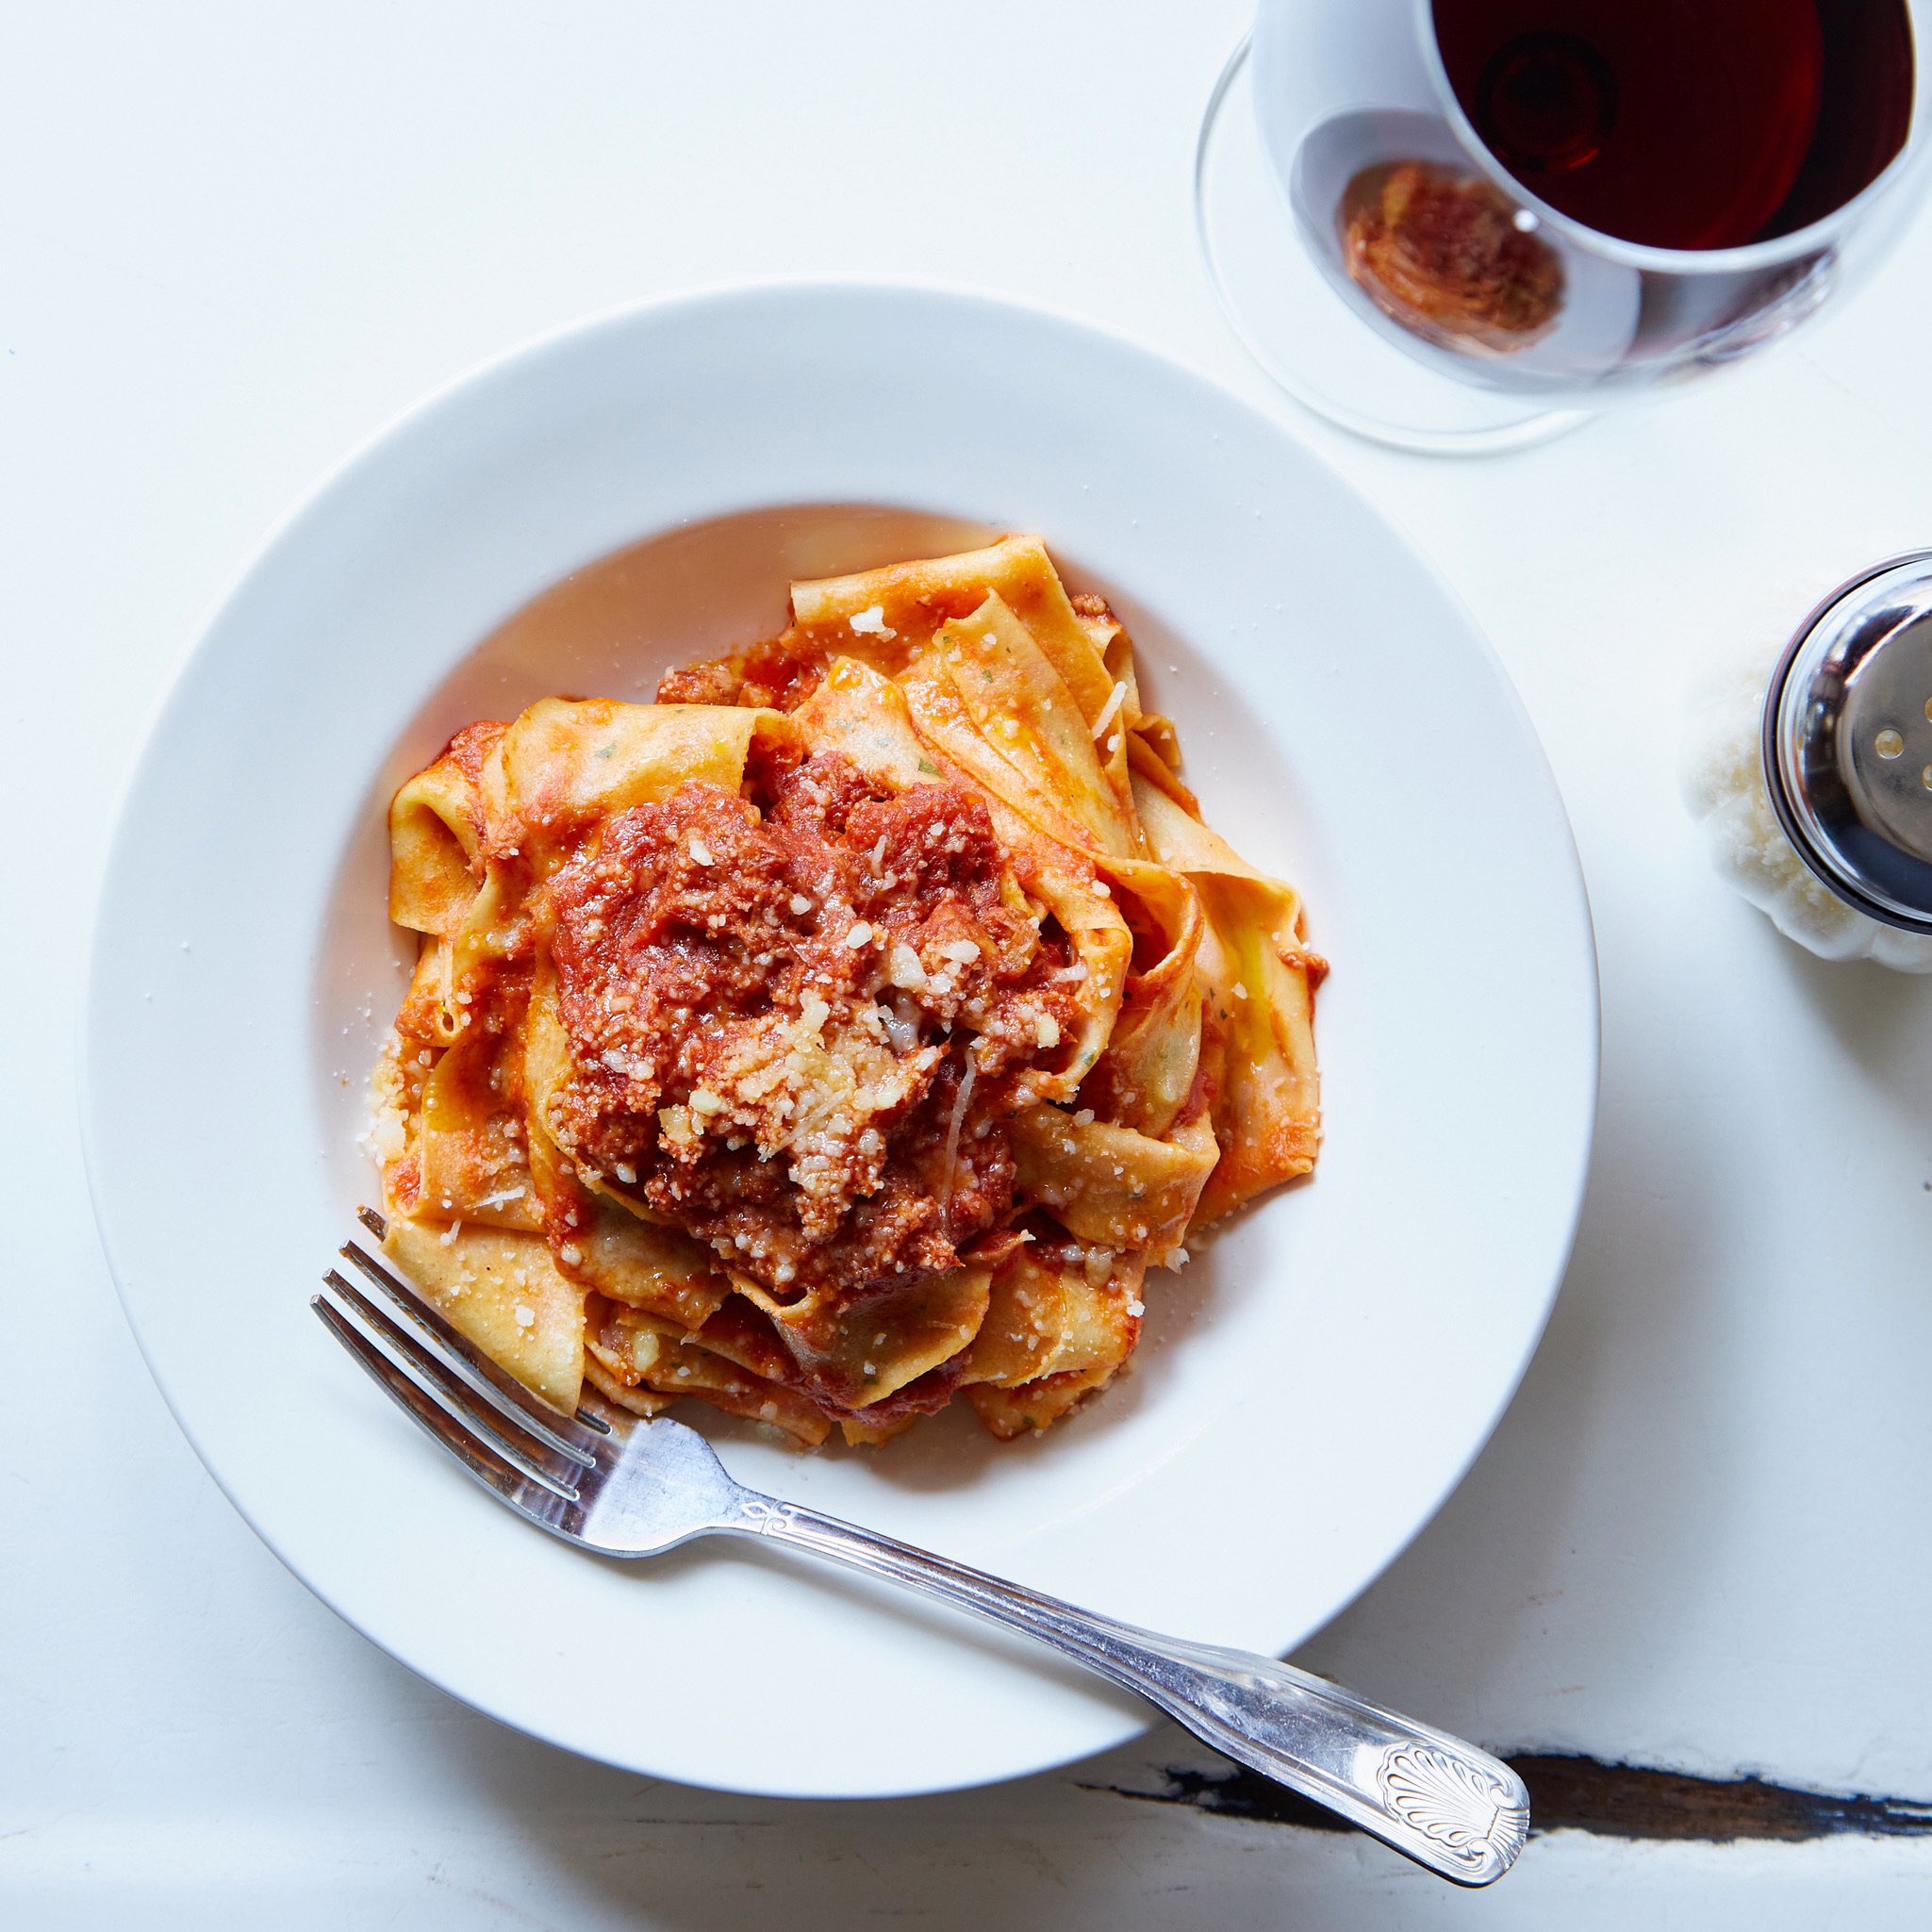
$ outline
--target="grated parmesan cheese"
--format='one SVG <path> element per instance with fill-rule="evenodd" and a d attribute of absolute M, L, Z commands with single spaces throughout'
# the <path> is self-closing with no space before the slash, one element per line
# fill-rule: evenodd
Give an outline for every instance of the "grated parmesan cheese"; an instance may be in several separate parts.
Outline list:
<path fill-rule="evenodd" d="M 891 947 L 886 963 L 886 976 L 889 983 L 901 990 L 919 991 L 928 985 L 927 974 L 916 951 L 903 941 L 895 941 Z"/>
<path fill-rule="evenodd" d="M 1686 736 L 1680 778 L 1685 803 L 1701 825 L 1707 854 L 1720 874 L 1793 942 L 1827 960 L 1874 960 L 1889 968 L 1912 973 L 1932 972 L 1932 937 L 1885 926 L 1847 904 L 1808 870 L 1777 820 L 1765 783 L 1760 745 L 1768 660 L 1755 648 L 1751 658 L 1731 665 L 1700 690 Z"/>
<path fill-rule="evenodd" d="M 950 1115 L 942 1171 L 944 1176 L 941 1191 L 940 1205 L 942 1216 L 949 1210 L 961 1129 L 967 1110 L 977 1072 L 977 1063 L 968 1055 L 966 1062 L 966 1071 Z"/>

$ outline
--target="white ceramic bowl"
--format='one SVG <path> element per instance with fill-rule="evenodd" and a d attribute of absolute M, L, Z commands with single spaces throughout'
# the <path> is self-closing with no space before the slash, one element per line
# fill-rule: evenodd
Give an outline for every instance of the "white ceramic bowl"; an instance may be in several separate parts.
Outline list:
<path fill-rule="evenodd" d="M 1136 635 L 1153 705 L 1172 712 L 1211 822 L 1306 891 L 1313 940 L 1334 966 L 1318 1005 L 1329 1137 L 1318 1176 L 1232 1226 L 1185 1273 L 1149 1280 L 1150 1335 L 1121 1382 L 1047 1437 L 1002 1447 L 951 1416 L 877 1453 L 799 1457 L 723 1429 L 728 1461 L 748 1480 L 1132 1620 L 1280 1654 L 1346 1605 L 1429 1516 L 1489 1433 L 1546 1319 L 1577 1216 L 1593 1111 L 1597 1013 L 1589 914 L 1560 804 L 1519 704 L 1466 615 L 1388 524 L 1279 425 L 1173 364 L 1088 327 L 957 293 L 829 283 L 679 299 L 573 330 L 480 372 L 413 412 L 333 477 L 275 539 L 216 617 L 157 718 L 126 801 L 103 895 L 89 1004 L 83 1111 L 97 1214 L 130 1319 L 168 1400 L 218 1482 L 289 1567 L 372 1641 L 451 1692 L 525 1731 L 634 1770 L 721 1788 L 791 1794 L 914 1793 L 1023 1774 L 1113 1744 L 1145 1724 L 1141 1706 L 1017 1644 L 855 1581 L 738 1544 L 701 1544 L 646 1568 L 586 1559 L 504 1512 L 396 1415 L 316 1324 L 305 1303 L 373 1183 L 357 1145 L 364 1078 L 402 987 L 405 954 L 383 917 L 386 797 L 456 725 L 556 690 L 647 696 L 665 665 L 776 627 L 789 575 L 854 568 L 1009 528 L 1043 533 L 1073 587 L 1104 589 Z M 535 593 L 607 552 L 642 541 L 630 595 L 571 652 L 518 630 L 478 646 Z"/>

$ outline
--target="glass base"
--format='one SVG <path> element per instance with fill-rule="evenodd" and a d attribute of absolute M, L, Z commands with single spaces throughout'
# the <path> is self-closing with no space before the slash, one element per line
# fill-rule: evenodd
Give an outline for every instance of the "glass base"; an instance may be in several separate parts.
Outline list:
<path fill-rule="evenodd" d="M 1591 419 L 1591 411 L 1554 408 L 1458 382 L 1432 371 L 1388 341 L 1349 307 L 1309 256 L 1262 142 L 1255 117 L 1248 40 L 1244 38 L 1221 74 L 1208 106 L 1197 147 L 1195 188 L 1197 229 L 1212 279 L 1230 324 L 1254 360 L 1295 401 L 1325 420 L 1365 438 L 1400 449 L 1435 454 L 1485 454 L 1525 448 L 1552 438 Z"/>

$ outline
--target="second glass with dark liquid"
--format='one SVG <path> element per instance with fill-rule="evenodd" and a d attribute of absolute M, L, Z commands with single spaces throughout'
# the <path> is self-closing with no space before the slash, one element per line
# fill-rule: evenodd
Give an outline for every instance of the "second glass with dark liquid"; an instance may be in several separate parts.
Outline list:
<path fill-rule="evenodd" d="M 1857 216 L 1832 221 L 1897 161 L 1910 136 L 1916 74 L 1907 0 L 1427 0 L 1422 8 L 1447 89 L 1467 123 L 1464 157 L 1395 153 L 1352 176 L 1336 210 L 1336 234 L 1348 279 L 1409 339 L 1452 355 L 1486 386 L 1552 392 L 1646 384 L 1738 360 L 1803 322 L 1842 282 L 1842 245 Z"/>
<path fill-rule="evenodd" d="M 1724 250 L 1785 236 L 1830 215 L 1876 179 L 1905 145 L 1911 114 L 1914 54 L 1905 0 L 1432 0 L 1437 44 L 1457 100 L 1493 156 L 1533 194 L 1585 226 L 1624 240 L 1672 250 Z"/>

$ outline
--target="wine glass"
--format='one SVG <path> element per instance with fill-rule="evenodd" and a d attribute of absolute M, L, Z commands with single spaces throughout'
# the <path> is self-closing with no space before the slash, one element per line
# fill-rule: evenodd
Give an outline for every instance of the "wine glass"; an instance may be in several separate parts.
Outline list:
<path fill-rule="evenodd" d="M 1932 0 L 1260 0 L 1254 27 L 1219 77 L 1196 157 L 1199 239 L 1229 318 L 1254 357 L 1298 402 L 1357 434 L 1402 448 L 1455 453 L 1515 448 L 1560 432 L 1607 405 L 1729 367 L 1777 341 L 1863 278 L 1903 227 L 1932 151 L 1932 88 L 1921 87 L 1914 49 L 1932 26 Z"/>

